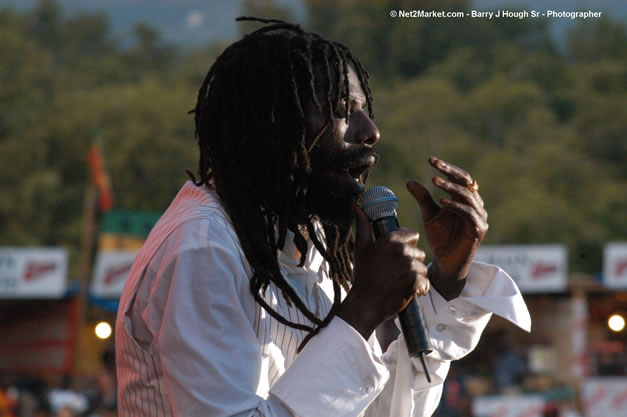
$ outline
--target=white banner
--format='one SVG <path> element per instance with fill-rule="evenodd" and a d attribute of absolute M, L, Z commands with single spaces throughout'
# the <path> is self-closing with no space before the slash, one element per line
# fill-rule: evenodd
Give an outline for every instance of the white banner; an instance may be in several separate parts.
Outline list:
<path fill-rule="evenodd" d="M 596 378 L 589 378 L 584 381 L 582 388 L 582 398 L 584 411 L 586 417 L 610 417 L 627 416 L 627 377 L 598 377 Z"/>
<path fill-rule="evenodd" d="M 604 285 L 610 288 L 627 289 L 627 242 L 613 242 L 605 245 L 604 250 L 604 256 L 603 279 Z"/>
<path fill-rule="evenodd" d="M 90 290 L 90 294 L 97 297 L 110 298 L 118 298 L 121 294 L 133 262 L 138 251 L 120 250 L 116 251 L 100 251 L 97 255 L 93 272 Z"/>
<path fill-rule="evenodd" d="M 0 251 L 0 298 L 59 298 L 65 295 L 67 285 L 67 277 L 68 255 L 65 249 L 61 248 L 18 248 L 2 247 Z"/>
<path fill-rule="evenodd" d="M 532 293 L 545 292 L 561 292 L 567 288 L 567 248 L 562 245 L 496 245 L 492 246 L 481 246 L 473 260 L 497 265 L 507 272 L 514 280 L 522 292 Z"/>

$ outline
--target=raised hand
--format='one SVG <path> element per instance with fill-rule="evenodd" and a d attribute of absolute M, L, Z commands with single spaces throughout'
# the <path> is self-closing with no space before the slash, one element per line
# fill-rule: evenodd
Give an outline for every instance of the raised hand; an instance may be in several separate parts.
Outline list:
<path fill-rule="evenodd" d="M 448 193 L 452 197 L 440 199 L 441 206 L 436 203 L 427 189 L 422 185 L 414 181 L 407 182 L 407 187 L 420 206 L 427 240 L 433 252 L 434 257 L 430 275 L 432 285 L 447 299 L 457 297 L 463 288 L 468 271 L 474 255 L 484 238 L 488 229 L 487 215 L 482 198 L 478 192 L 478 186 L 469 173 L 462 169 L 435 157 L 429 157 L 429 163 L 446 177 L 436 176 L 432 178 L 434 185 Z"/>

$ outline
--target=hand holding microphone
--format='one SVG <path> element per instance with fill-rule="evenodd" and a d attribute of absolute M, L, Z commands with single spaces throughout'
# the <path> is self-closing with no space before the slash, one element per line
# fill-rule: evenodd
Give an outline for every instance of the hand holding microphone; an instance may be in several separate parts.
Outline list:
<path fill-rule="evenodd" d="M 427 276 L 427 269 L 423 262 L 426 254 L 416 247 L 419 236 L 417 232 L 407 229 L 398 228 L 398 222 L 395 228 L 391 227 L 374 240 L 370 221 L 364 211 L 356 206 L 356 231 L 354 256 L 353 284 L 337 315 L 355 328 L 367 340 L 377 327 L 385 320 L 393 317 L 406 308 L 416 296 L 425 294 L 429 289 L 430 284 Z M 415 337 L 409 336 L 408 343 L 421 348 L 417 352 L 413 347 L 409 350 L 416 356 L 421 357 L 431 349 L 423 343 L 429 339 L 425 335 L 418 344 Z M 419 326 L 424 322 L 420 319 L 411 322 L 407 328 Z M 410 308 L 415 312 L 415 307 Z"/>
<path fill-rule="evenodd" d="M 372 228 L 375 239 L 379 239 L 400 228 L 397 218 L 398 199 L 389 188 L 382 186 L 376 186 L 371 188 L 364 193 L 362 207 L 372 223 Z M 399 314 L 400 323 L 410 357 L 418 357 L 421 361 L 427 380 L 431 381 L 424 357 L 432 351 L 429 339 L 428 331 L 418 299 L 414 298 L 409 303 Z"/>

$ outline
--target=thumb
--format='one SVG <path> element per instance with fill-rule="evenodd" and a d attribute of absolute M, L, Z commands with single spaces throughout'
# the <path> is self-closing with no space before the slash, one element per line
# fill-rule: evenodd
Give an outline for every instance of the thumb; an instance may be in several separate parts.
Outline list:
<path fill-rule="evenodd" d="M 431 195 L 427 189 L 421 184 L 417 182 L 413 181 L 409 181 L 406 185 L 408 190 L 416 200 L 420 208 L 422 216 L 423 221 L 427 221 L 434 216 L 440 211 L 440 207 L 433 199 Z"/>
<path fill-rule="evenodd" d="M 353 203 L 353 210 L 355 214 L 356 222 L 355 248 L 355 252 L 361 251 L 369 245 L 373 243 L 372 232 L 370 222 L 368 217 L 361 207 L 357 203 Z"/>

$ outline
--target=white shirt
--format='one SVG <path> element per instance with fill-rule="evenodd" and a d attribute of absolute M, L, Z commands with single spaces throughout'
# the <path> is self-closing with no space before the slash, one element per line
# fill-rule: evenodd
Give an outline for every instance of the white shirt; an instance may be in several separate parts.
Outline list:
<path fill-rule="evenodd" d="M 528 331 L 530 327 L 530 317 L 519 290 L 509 276 L 497 267 L 474 262 L 461 297 L 447 302 L 433 289 L 420 299 L 434 351 L 425 358 L 433 380 L 428 384 L 419 361 L 412 363 L 401 335 L 383 355 L 374 335 L 367 341 L 347 323 L 337 316 L 296 355 L 296 350 L 306 332 L 285 326 L 269 315 L 253 298 L 249 285 L 251 270 L 229 218 L 214 192 L 187 182 L 154 228 L 136 259 L 122 295 L 116 325 L 119 409 L 120 416 L 194 416 L 339 417 L 358 416 L 381 417 L 430 416 L 438 405 L 450 361 L 461 358 L 474 348 L 493 311 Z M 279 259 L 282 273 L 311 311 L 323 318 L 332 305 L 333 291 L 326 263 L 310 242 L 306 265 L 300 269 L 292 251 L 280 252 Z M 272 283 L 263 298 L 288 320 L 311 325 L 295 306 L 288 305 Z M 289 233 L 285 247 L 291 249 L 293 236 Z"/>

